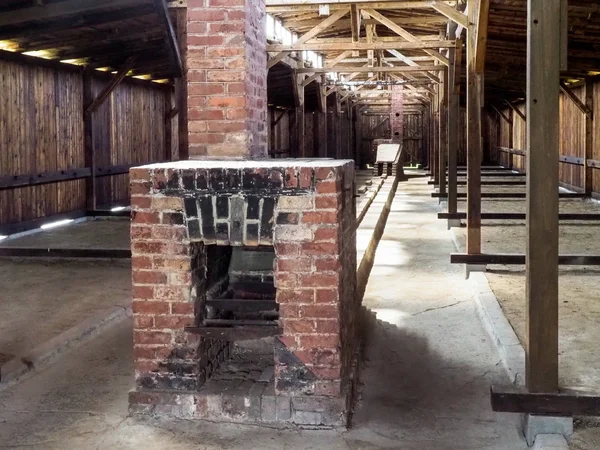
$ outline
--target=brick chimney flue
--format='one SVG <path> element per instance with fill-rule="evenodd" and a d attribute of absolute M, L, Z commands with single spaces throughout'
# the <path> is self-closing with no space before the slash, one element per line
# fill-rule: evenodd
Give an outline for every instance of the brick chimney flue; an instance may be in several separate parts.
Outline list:
<path fill-rule="evenodd" d="M 189 147 L 190 159 L 257 159 L 267 157 L 267 81 L 265 24 L 266 16 L 264 0 L 187 0 L 187 60 Z"/>

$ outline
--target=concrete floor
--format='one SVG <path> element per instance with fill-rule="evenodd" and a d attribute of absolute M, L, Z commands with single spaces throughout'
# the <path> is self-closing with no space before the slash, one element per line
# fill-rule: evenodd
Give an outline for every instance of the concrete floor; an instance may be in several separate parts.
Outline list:
<path fill-rule="evenodd" d="M 448 265 L 447 254 L 452 251 L 452 242 L 443 222 L 436 219 L 437 202 L 432 198 L 424 177 L 400 183 L 367 289 L 365 304 L 378 315 L 372 318 L 366 350 L 361 399 L 350 431 L 292 431 L 226 424 L 151 419 L 127 416 L 127 393 L 132 385 L 131 340 L 131 322 L 127 320 L 111 328 L 101 336 L 68 354 L 51 367 L 0 393 L 0 448 L 55 449 L 264 449 L 375 449 L 379 448 L 414 449 L 521 449 L 526 447 L 520 435 L 517 416 L 492 414 L 489 404 L 489 384 L 506 382 L 497 355 L 476 315 L 471 291 L 463 277 L 462 268 Z"/>
<path fill-rule="evenodd" d="M 20 237 L 0 241 L 0 247 L 57 248 L 98 249 L 130 249 L 129 230 L 129 221 L 125 218 L 98 218 L 41 231 Z"/>

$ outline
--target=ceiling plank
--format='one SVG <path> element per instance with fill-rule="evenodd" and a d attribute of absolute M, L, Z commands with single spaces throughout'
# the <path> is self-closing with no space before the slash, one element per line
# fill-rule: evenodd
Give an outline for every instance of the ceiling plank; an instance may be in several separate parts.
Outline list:
<path fill-rule="evenodd" d="M 301 68 L 297 69 L 297 73 L 328 73 L 332 72 L 337 73 L 367 73 L 371 72 L 376 73 L 397 73 L 414 72 L 435 71 L 444 70 L 445 66 L 441 65 L 436 66 L 432 65 L 430 66 L 404 66 L 382 67 L 346 67 L 338 66 L 332 69 L 330 68 Z"/>
<path fill-rule="evenodd" d="M 422 49 L 445 48 L 451 48 L 455 46 L 455 40 L 440 40 L 436 41 L 429 41 L 407 42 L 403 41 L 389 42 L 390 41 L 368 43 L 364 42 L 354 43 L 350 42 L 328 43 L 310 43 L 298 44 L 298 42 L 291 45 L 273 44 L 267 45 L 267 52 L 285 52 L 309 50 L 317 51 L 354 50 L 386 50 L 390 49 L 407 50 Z"/>

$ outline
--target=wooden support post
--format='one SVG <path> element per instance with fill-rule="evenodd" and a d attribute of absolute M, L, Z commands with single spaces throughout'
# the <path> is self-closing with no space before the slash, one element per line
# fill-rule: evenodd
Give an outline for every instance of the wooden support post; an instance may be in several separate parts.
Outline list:
<path fill-rule="evenodd" d="M 188 96 L 187 73 L 187 8 L 177 8 L 177 40 L 179 45 L 183 68 L 183 72 L 181 77 L 175 80 L 175 94 L 177 107 L 179 112 L 178 115 L 178 160 L 184 160 L 189 159 L 189 144 L 188 129 Z"/>
<path fill-rule="evenodd" d="M 336 105 L 334 113 L 335 121 L 335 129 L 336 155 L 336 159 L 340 159 L 343 157 L 342 140 L 341 132 L 342 126 L 341 128 L 342 117 L 341 110 L 340 97 L 338 91 L 335 94 L 335 105 Z"/>
<path fill-rule="evenodd" d="M 487 40 L 487 27 L 489 8 L 489 0 L 468 0 L 467 8 L 469 24 L 467 36 L 467 253 L 472 254 L 481 253 L 481 174 L 482 152 L 482 112 L 484 89 L 484 80 L 483 67 L 485 60 L 485 48 Z"/>
<path fill-rule="evenodd" d="M 356 162 L 356 167 L 361 169 L 364 163 L 362 156 L 362 119 L 361 110 L 360 106 L 353 106 L 354 114 L 353 112 L 354 128 L 354 146 L 354 158 Z"/>
<path fill-rule="evenodd" d="M 447 111 L 449 95 L 449 91 L 448 76 L 449 70 L 442 72 L 441 81 L 439 88 L 440 93 L 439 98 L 439 158 L 438 166 L 439 193 L 445 195 L 446 193 L 446 177 L 448 148 L 448 120 Z"/>
<path fill-rule="evenodd" d="M 462 41 L 458 39 L 456 49 L 450 49 L 449 59 L 452 61 L 453 65 L 449 72 L 449 80 L 448 85 L 450 90 L 449 94 L 448 115 L 448 201 L 447 209 L 449 213 L 457 213 L 457 157 L 459 141 L 458 131 L 460 122 L 460 97 L 462 53 Z"/>
<path fill-rule="evenodd" d="M 586 195 L 591 197 L 593 186 L 593 168 L 588 166 L 588 160 L 593 159 L 593 81 L 589 79 L 586 79 L 585 86 L 585 104 L 591 114 L 586 114 L 585 121 L 585 150 L 584 173 L 584 186 Z"/>
<path fill-rule="evenodd" d="M 439 185 L 439 171 L 438 166 L 439 160 L 438 153 L 439 141 L 438 128 L 439 112 L 438 89 L 439 89 L 437 84 L 434 88 L 435 92 L 432 97 L 431 105 L 432 111 L 432 124 L 431 139 L 432 145 L 431 172 L 433 179 L 435 188 Z"/>
<path fill-rule="evenodd" d="M 95 210 L 97 205 L 96 184 L 95 176 L 96 174 L 96 163 L 94 139 L 94 125 L 93 121 L 94 113 L 88 109 L 84 109 L 83 113 L 84 131 L 84 154 L 85 166 L 91 169 L 90 175 L 86 180 L 86 205 L 88 210 Z M 90 105 L 94 98 L 93 85 L 93 76 L 94 70 L 86 66 L 83 77 L 83 87 L 84 105 Z"/>
<path fill-rule="evenodd" d="M 526 383 L 529 392 L 556 392 L 558 388 L 558 230 L 559 202 L 558 198 L 559 180 L 559 89 L 561 0 L 528 0 L 527 87 L 527 205 L 526 288 L 527 310 Z"/>
<path fill-rule="evenodd" d="M 135 61 L 135 57 L 129 57 L 119 71 L 114 76 L 111 80 L 104 88 L 100 94 L 94 99 L 85 104 L 85 113 L 92 113 L 96 111 L 108 98 L 114 90 L 123 80 L 126 76 L 129 71 L 134 67 Z"/>

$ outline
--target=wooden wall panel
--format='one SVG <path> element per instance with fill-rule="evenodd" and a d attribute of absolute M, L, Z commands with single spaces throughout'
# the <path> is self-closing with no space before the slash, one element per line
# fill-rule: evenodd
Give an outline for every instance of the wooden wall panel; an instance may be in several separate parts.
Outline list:
<path fill-rule="evenodd" d="M 0 61 L 0 75 L 2 90 L 0 97 L 0 176 L 36 173 L 83 167 L 83 129 L 82 114 L 72 115 L 72 111 L 82 111 L 82 89 L 80 75 L 67 72 L 4 61 Z M 84 181 L 79 180 L 0 191 L 0 224 L 19 222 L 82 208 L 85 204 Z"/>
<path fill-rule="evenodd" d="M 585 116 L 570 99 L 561 93 L 560 98 L 560 142 L 559 153 L 564 156 L 585 157 Z M 584 188 L 584 179 L 583 166 L 579 166 L 561 162 L 559 165 L 559 181 L 577 188 Z M 573 93 L 585 103 L 585 89 L 582 87 L 573 89 Z"/>
<path fill-rule="evenodd" d="M 594 114 L 593 127 L 593 144 L 592 159 L 596 160 L 600 160 L 600 116 L 599 118 L 600 110 L 600 82 L 595 82 L 593 89 L 593 110 Z M 600 169 L 593 169 L 592 176 L 592 191 L 600 194 Z"/>
<path fill-rule="evenodd" d="M 0 95 L 0 176 L 26 175 L 85 167 L 83 140 L 83 74 L 76 71 L 39 67 L 24 63 L 0 61 L 0 81 L 3 89 Z M 150 83 L 146 86 L 124 81 L 95 114 L 94 140 L 97 150 L 97 161 L 99 168 L 122 164 L 140 164 L 165 160 L 168 153 L 165 146 L 165 115 L 167 109 L 165 87 Z M 10 224 L 86 208 L 85 179 L 11 189 L 0 190 L 0 224 Z M 128 176 L 124 174 L 98 179 L 98 204 L 126 201 L 129 195 Z M 94 80 L 94 90 L 97 95 L 107 82 L 105 77 Z M 173 119 L 172 146 L 177 149 L 177 119 Z"/>

